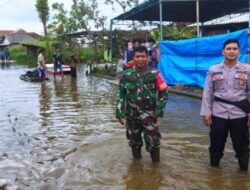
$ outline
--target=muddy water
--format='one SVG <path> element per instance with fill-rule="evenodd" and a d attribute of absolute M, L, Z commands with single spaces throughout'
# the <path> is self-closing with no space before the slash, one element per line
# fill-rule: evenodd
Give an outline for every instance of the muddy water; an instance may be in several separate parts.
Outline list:
<path fill-rule="evenodd" d="M 239 172 L 230 141 L 227 145 L 220 169 L 211 169 L 208 164 L 208 129 L 203 126 L 199 116 L 200 100 L 192 99 L 185 97 L 170 94 L 164 117 L 159 122 L 162 132 L 161 164 L 152 164 L 148 153 L 143 149 L 141 161 L 133 161 L 124 133 L 124 127 L 118 124 L 114 116 L 116 87 L 110 84 L 104 79 L 93 77 L 86 77 L 82 66 L 78 68 L 78 80 L 71 80 L 70 76 L 58 77 L 42 83 L 31 83 L 20 80 L 18 75 L 26 73 L 26 68 L 11 65 L 0 70 L 0 184 L 6 184 L 6 189 L 10 189 L 75 190 L 89 189 L 118 190 L 165 190 L 198 190 L 202 189 L 206 190 L 235 189 L 245 190 L 250 189 L 249 173 Z"/>

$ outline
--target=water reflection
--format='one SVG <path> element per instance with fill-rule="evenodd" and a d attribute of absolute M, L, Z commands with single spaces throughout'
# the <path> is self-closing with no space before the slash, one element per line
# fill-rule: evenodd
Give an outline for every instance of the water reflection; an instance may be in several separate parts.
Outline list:
<path fill-rule="evenodd" d="M 76 106 L 78 104 L 79 100 L 79 94 L 77 84 L 77 80 L 73 79 L 71 81 L 70 88 L 71 86 L 71 91 L 72 101 L 76 103 Z"/>
<path fill-rule="evenodd" d="M 10 66 L 10 62 L 8 61 L 2 60 L 1 63 L 1 68 L 3 69 L 11 67 Z"/>
<path fill-rule="evenodd" d="M 235 189 L 244 190 L 248 190 L 250 189 L 249 174 L 245 172 L 239 171 L 223 171 L 220 167 L 219 169 L 215 168 L 208 168 L 207 173 L 208 185 L 208 189 L 211 190 L 226 190 L 230 189 L 235 190 Z"/>
<path fill-rule="evenodd" d="M 45 81 L 41 83 L 40 92 L 40 96 L 39 100 L 40 106 L 41 125 L 43 127 L 44 127 L 48 126 L 49 120 L 49 119 L 51 116 L 50 108 L 51 106 L 51 92 L 49 88 L 48 87 L 47 81 Z"/>
<path fill-rule="evenodd" d="M 208 183 L 208 189 L 211 190 L 219 189 L 222 190 L 224 187 L 223 175 L 223 171 L 221 169 L 213 168 L 208 168 L 208 174 L 207 172 L 208 176 L 207 175 Z"/>
<path fill-rule="evenodd" d="M 160 167 L 160 165 L 158 164 L 152 164 L 148 165 L 139 161 L 132 161 L 128 168 L 127 174 L 123 177 L 125 182 L 125 185 L 124 189 L 129 190 L 136 190 L 140 189 L 147 190 L 159 190 L 161 185 L 161 182 L 163 178 L 161 174 Z"/>
<path fill-rule="evenodd" d="M 245 190 L 249 190 L 250 189 L 250 185 L 249 178 L 250 177 L 248 173 L 240 171 L 233 173 L 230 185 L 229 186 L 227 189 L 229 189 L 231 187 L 233 189 Z M 226 180 L 226 178 L 222 179 L 225 180 Z"/>
<path fill-rule="evenodd" d="M 8 181 L 8 188 L 19 189 L 100 189 L 108 190 L 112 189 L 116 190 L 125 189 L 162 190 L 166 189 L 175 190 L 205 190 L 236 189 L 245 190 L 250 189 L 249 181 L 250 177 L 249 172 L 243 173 L 237 171 L 238 166 L 236 160 L 233 156 L 234 152 L 231 144 L 226 145 L 225 156 L 223 160 L 222 167 L 218 170 L 211 169 L 208 164 L 208 149 L 209 141 L 207 128 L 203 126 L 199 113 L 200 105 L 200 100 L 170 94 L 164 117 L 160 119 L 159 123 L 162 133 L 161 161 L 159 165 L 152 164 L 149 154 L 143 149 L 143 157 L 141 161 L 133 161 L 125 136 L 124 127 L 119 124 L 114 116 L 115 111 L 116 87 L 111 85 L 104 79 L 91 76 L 86 77 L 83 68 L 78 69 L 78 80 L 71 80 L 71 76 L 57 77 L 41 83 L 31 83 L 19 80 L 19 76 L 29 69 L 11 65 L 10 69 L 0 69 L 0 125 L 0 178 Z M 26 184 L 22 186 L 21 181 Z"/>
<path fill-rule="evenodd" d="M 57 97 L 63 97 L 65 94 L 67 89 L 64 87 L 66 87 L 65 82 L 65 78 L 63 77 L 59 77 L 61 78 L 54 78 L 53 83 L 54 81 L 54 85 L 55 95 Z"/>

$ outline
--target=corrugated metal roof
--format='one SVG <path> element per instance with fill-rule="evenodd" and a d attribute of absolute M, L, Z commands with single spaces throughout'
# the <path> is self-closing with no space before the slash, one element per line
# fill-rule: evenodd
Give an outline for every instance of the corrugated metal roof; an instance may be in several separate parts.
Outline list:
<path fill-rule="evenodd" d="M 215 19 L 214 19 L 210 21 L 205 22 L 202 24 L 206 26 L 209 25 L 219 25 L 228 24 L 239 23 L 243 23 L 248 22 L 249 18 L 249 14 L 248 12 L 246 13 L 241 13 L 228 15 Z"/>

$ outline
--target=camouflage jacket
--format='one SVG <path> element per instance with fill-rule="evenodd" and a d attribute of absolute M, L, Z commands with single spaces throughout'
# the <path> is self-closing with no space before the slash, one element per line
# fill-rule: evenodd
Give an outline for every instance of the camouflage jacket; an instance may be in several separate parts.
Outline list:
<path fill-rule="evenodd" d="M 116 114 L 116 118 L 125 117 L 129 115 L 136 117 L 140 116 L 144 114 L 155 115 L 159 117 L 163 116 L 163 110 L 167 102 L 168 95 L 167 90 L 167 86 L 162 77 L 159 71 L 152 69 L 148 68 L 144 71 L 140 72 L 133 68 L 131 68 L 124 71 L 119 83 L 117 97 Z"/>

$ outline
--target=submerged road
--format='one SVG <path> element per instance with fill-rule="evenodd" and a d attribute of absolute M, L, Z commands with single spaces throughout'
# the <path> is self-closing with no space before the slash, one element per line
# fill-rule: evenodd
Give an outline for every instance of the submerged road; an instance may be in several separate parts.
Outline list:
<path fill-rule="evenodd" d="M 104 190 L 166 190 L 200 190 L 235 189 L 246 190 L 250 189 L 249 173 L 238 172 L 238 165 L 230 142 L 227 143 L 225 154 L 220 169 L 211 169 L 208 164 L 208 128 L 205 128 L 199 115 L 200 100 L 176 95 L 170 93 L 168 103 L 165 109 L 165 116 L 158 121 L 162 134 L 161 163 L 153 164 L 148 153 L 143 149 L 141 161 L 134 161 L 127 143 L 124 127 L 119 124 L 114 116 L 115 112 L 116 86 L 111 84 L 105 79 L 84 75 L 84 69 L 82 65 L 78 66 L 78 80 L 73 80 L 68 76 L 54 78 L 50 76 L 50 80 L 42 83 L 31 83 L 20 80 L 19 76 L 29 70 L 20 66 L 11 65 L 10 67 L 0 69 L 0 174 L 0 186 L 4 186 L 8 189 L 76 190 L 93 190 L 97 189 Z"/>

